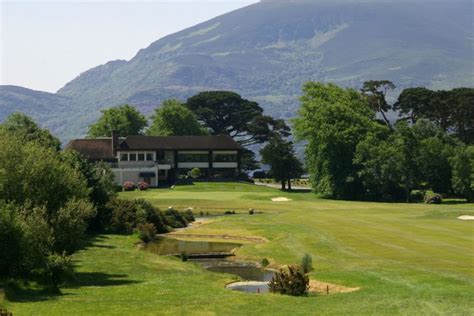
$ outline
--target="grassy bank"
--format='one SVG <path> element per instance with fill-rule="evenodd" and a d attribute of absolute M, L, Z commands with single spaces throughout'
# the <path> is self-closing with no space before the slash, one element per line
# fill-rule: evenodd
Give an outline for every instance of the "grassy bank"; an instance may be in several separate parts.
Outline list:
<path fill-rule="evenodd" d="M 295 298 L 276 295 L 254 295 L 229 291 L 223 288 L 233 277 L 204 271 L 191 263 L 183 263 L 175 259 L 162 257 L 140 250 L 135 246 L 136 236 L 98 235 L 89 247 L 74 256 L 77 274 L 75 282 L 69 282 L 62 290 L 62 295 L 46 295 L 33 291 L 9 293 L 10 301 L 1 303 L 16 314 L 64 315 L 95 314 L 168 314 L 172 315 L 255 314 L 281 315 L 342 314 L 467 315 L 473 313 L 471 299 L 474 295 L 474 223 L 455 219 L 461 214 L 474 214 L 474 204 L 433 205 L 373 203 L 321 200 L 310 193 L 283 193 L 274 189 L 243 184 L 200 184 L 178 187 L 172 190 L 153 190 L 146 192 L 128 192 L 120 194 L 123 199 L 145 198 L 161 208 L 172 206 L 177 208 L 194 207 L 196 214 L 201 211 L 219 215 L 228 210 L 236 210 L 238 214 L 212 217 L 207 224 L 190 229 L 189 233 L 264 237 L 269 241 L 265 243 L 247 243 L 237 251 L 237 256 L 259 261 L 266 256 L 274 266 L 298 262 L 305 251 L 312 255 L 315 268 L 310 278 L 362 289 L 353 293 Z M 272 202 L 269 198 L 283 196 L 293 200 L 288 202 Z M 260 210 L 264 214 L 248 215 L 248 208 Z"/>

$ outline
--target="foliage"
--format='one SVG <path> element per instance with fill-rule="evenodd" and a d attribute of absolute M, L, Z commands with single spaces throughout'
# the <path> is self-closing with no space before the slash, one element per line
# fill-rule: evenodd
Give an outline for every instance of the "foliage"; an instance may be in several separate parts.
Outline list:
<path fill-rule="evenodd" d="M 145 182 L 139 182 L 137 186 L 140 191 L 145 191 L 149 189 L 149 184 Z M 126 190 L 124 189 L 124 191 L 128 191 Z M 125 188 L 125 185 L 124 186 Z"/>
<path fill-rule="evenodd" d="M 38 143 L 39 145 L 57 150 L 61 149 L 60 148 L 60 143 L 59 139 L 55 137 L 46 129 L 41 129 L 36 122 L 35 122 L 29 117 L 22 113 L 18 112 L 12 114 L 6 118 L 4 122 L 0 125 L 0 129 L 4 129 L 6 133 L 12 134 L 19 138 L 25 142 L 29 142 L 33 141 Z"/>
<path fill-rule="evenodd" d="M 131 182 L 132 181 L 128 181 L 122 184 L 124 185 L 122 187 L 123 191 L 133 191 L 137 188 L 136 187 L 135 183 Z"/>
<path fill-rule="evenodd" d="M 0 275 L 5 275 L 14 274 L 23 256 L 23 250 L 24 234 L 22 225 L 14 207 L 11 205 L 6 205 L 0 202 Z"/>
<path fill-rule="evenodd" d="M 127 104 L 121 106 L 102 110 L 102 115 L 97 122 L 89 126 L 88 136 L 92 138 L 103 137 L 110 137 L 113 130 L 118 131 L 120 137 L 125 137 L 131 135 L 141 135 L 147 124 L 147 119 L 135 108 Z"/>
<path fill-rule="evenodd" d="M 188 172 L 188 176 L 194 179 L 196 179 L 200 177 L 202 173 L 200 169 L 198 168 L 194 168 L 192 169 Z"/>
<path fill-rule="evenodd" d="M 139 234 L 139 238 L 145 243 L 148 243 L 154 240 L 156 235 L 156 229 L 153 223 L 145 223 L 144 224 L 140 224 L 137 226 L 137 230 Z"/>
<path fill-rule="evenodd" d="M 134 228 L 137 226 L 137 216 L 136 205 L 134 201 L 129 201 L 118 199 L 112 199 L 108 204 L 108 208 L 112 210 L 111 217 L 109 221 L 106 225 L 107 230 L 117 233 L 132 233 Z"/>
<path fill-rule="evenodd" d="M 450 158 L 450 162 L 452 166 L 452 184 L 454 191 L 464 197 L 469 201 L 474 201 L 474 146 L 471 145 L 458 148 L 454 156 Z"/>
<path fill-rule="evenodd" d="M 303 168 L 301 163 L 295 155 L 292 142 L 286 141 L 278 137 L 273 137 L 265 147 L 261 150 L 262 162 L 271 166 L 270 173 L 275 180 L 281 182 L 283 191 L 285 188 L 285 183 L 288 182 L 289 188 L 291 190 L 291 184 L 290 180 L 293 178 L 299 178 L 303 173 Z"/>
<path fill-rule="evenodd" d="M 313 271 L 312 257 L 310 254 L 306 253 L 305 253 L 302 258 L 301 261 L 301 265 L 303 269 L 304 273 L 308 273 L 312 271 Z"/>
<path fill-rule="evenodd" d="M 64 253 L 60 254 L 54 253 L 48 256 L 46 271 L 49 275 L 54 287 L 58 287 L 68 276 L 72 275 L 72 271 L 73 269 L 72 265 L 71 258 Z"/>
<path fill-rule="evenodd" d="M 297 265 L 288 265 L 281 268 L 275 274 L 272 279 L 269 283 L 269 290 L 274 293 L 278 293 L 287 295 L 298 296 L 306 295 L 308 291 L 309 285 L 309 280 L 308 276 L 304 272 L 302 267 Z"/>
<path fill-rule="evenodd" d="M 109 214 L 106 206 L 110 199 L 114 198 L 116 195 L 116 185 L 114 179 L 114 175 L 108 165 L 104 162 L 94 163 L 95 164 L 89 162 L 78 153 L 75 151 L 69 150 L 61 151 L 61 159 L 82 174 L 82 175 L 86 180 L 89 191 L 89 198 L 97 210 L 96 215 L 89 220 L 89 228 L 98 231 L 102 230 L 104 227 L 104 223 Z"/>
<path fill-rule="evenodd" d="M 74 199 L 74 198 L 67 201 L 67 203 L 57 211 L 54 217 L 50 220 L 54 238 L 54 249 L 70 254 L 79 248 L 81 243 L 81 239 L 87 228 L 89 219 L 95 216 L 95 209 L 92 203 L 85 199 Z"/>
<path fill-rule="evenodd" d="M 0 179 L 0 196 L 6 201 L 14 202 L 19 205 L 23 205 L 28 201 L 34 206 L 45 206 L 51 215 L 65 204 L 70 198 L 89 198 L 89 191 L 86 181 L 82 175 L 75 169 L 61 160 L 58 154 L 55 150 L 49 148 L 45 148 L 34 142 L 25 143 L 22 139 L 10 134 L 5 134 L 0 131 L 0 168 L 2 176 Z"/>
<path fill-rule="evenodd" d="M 395 89 L 395 85 L 391 81 L 385 80 L 378 80 L 376 81 L 373 80 L 364 82 L 362 92 L 366 96 L 369 105 L 373 110 L 381 115 L 384 123 L 387 127 L 391 128 L 391 124 L 387 117 L 386 113 L 392 109 L 391 105 L 388 104 L 386 100 L 386 95 L 389 90 Z"/>
<path fill-rule="evenodd" d="M 474 88 L 459 88 L 447 91 L 443 90 L 433 91 L 426 88 L 419 87 L 417 88 L 408 88 L 402 91 L 393 107 L 400 112 L 400 115 L 414 123 L 421 119 L 426 119 L 434 123 L 445 132 L 454 132 L 455 135 L 466 144 L 474 144 Z"/>
<path fill-rule="evenodd" d="M 169 225 L 170 226 L 174 228 L 182 228 L 187 226 L 188 222 L 182 214 L 178 211 L 171 207 L 170 207 L 164 212 L 164 216 L 166 220 L 166 221 Z"/>
<path fill-rule="evenodd" d="M 427 204 L 441 204 L 442 202 L 442 196 L 431 191 L 427 191 L 425 194 L 424 198 L 424 202 Z"/>
<path fill-rule="evenodd" d="M 357 145 L 370 132 L 385 128 L 373 121 L 375 113 L 368 105 L 365 97 L 353 89 L 345 89 L 332 84 L 326 84 L 310 82 L 305 84 L 298 117 L 294 121 L 295 134 L 298 140 L 307 140 L 306 155 L 306 165 L 311 176 L 312 187 L 318 193 L 336 198 L 355 198 L 361 195 L 363 191 L 353 160 Z"/>
<path fill-rule="evenodd" d="M 187 222 L 194 222 L 195 220 L 194 214 L 192 209 L 190 207 L 182 212 L 182 216 L 186 219 Z"/>
<path fill-rule="evenodd" d="M 274 135 L 278 135 L 289 136 L 289 129 L 283 120 L 276 120 L 269 116 L 263 115 L 263 109 L 255 102 L 244 99 L 238 94 L 230 91 L 208 91 L 202 92 L 188 99 L 186 103 L 187 107 L 196 114 L 197 118 L 205 124 L 209 128 L 212 135 L 228 135 L 244 146 L 265 142 Z"/>
<path fill-rule="evenodd" d="M 266 268 L 270 263 L 268 259 L 267 258 L 263 258 L 261 261 L 261 266 L 264 268 Z"/>
<path fill-rule="evenodd" d="M 150 127 L 147 131 L 147 135 L 154 136 L 191 136 L 208 135 L 209 133 L 199 122 L 193 112 L 176 99 L 170 99 L 164 101 L 160 107 L 155 109 L 153 116 L 151 118 L 152 122 Z"/>

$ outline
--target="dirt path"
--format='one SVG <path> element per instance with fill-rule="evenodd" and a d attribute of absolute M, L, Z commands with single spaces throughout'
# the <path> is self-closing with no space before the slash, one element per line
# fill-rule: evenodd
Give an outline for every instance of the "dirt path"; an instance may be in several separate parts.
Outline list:
<path fill-rule="evenodd" d="M 191 238 L 196 238 L 215 239 L 234 240 L 249 241 L 259 243 L 267 242 L 268 240 L 266 238 L 260 237 L 253 237 L 239 236 L 224 234 L 200 234 L 186 233 L 176 232 L 172 232 L 165 235 L 174 237 Z"/>

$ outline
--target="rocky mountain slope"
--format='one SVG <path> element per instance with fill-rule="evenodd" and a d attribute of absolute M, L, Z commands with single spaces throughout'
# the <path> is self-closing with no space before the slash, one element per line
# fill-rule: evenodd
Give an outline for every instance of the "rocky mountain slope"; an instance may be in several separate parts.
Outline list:
<path fill-rule="evenodd" d="M 468 0 L 420 0 L 416 1 L 400 0 L 315 0 L 274 0 L 261 2 L 229 13 L 161 39 L 141 50 L 129 61 L 113 61 L 86 71 L 60 89 L 56 95 L 51 95 L 51 109 L 46 115 L 42 107 L 35 106 L 36 99 L 23 98 L 19 93 L 16 99 L 8 96 L 9 88 L 0 88 L 0 105 L 8 110 L 0 110 L 0 119 L 9 112 L 24 109 L 50 127 L 63 138 L 71 138 L 85 133 L 87 125 L 97 119 L 101 109 L 124 103 L 136 105 L 147 114 L 163 100 L 170 97 L 185 98 L 200 90 L 223 89 L 234 90 L 261 103 L 269 114 L 286 118 L 292 117 L 297 109 L 301 86 L 308 80 L 329 81 L 348 86 L 359 87 L 363 81 L 373 79 L 390 79 L 399 87 L 422 86 L 433 88 L 448 88 L 460 86 L 473 86 L 473 51 L 472 2 Z M 60 107 L 65 111 L 55 111 Z"/>

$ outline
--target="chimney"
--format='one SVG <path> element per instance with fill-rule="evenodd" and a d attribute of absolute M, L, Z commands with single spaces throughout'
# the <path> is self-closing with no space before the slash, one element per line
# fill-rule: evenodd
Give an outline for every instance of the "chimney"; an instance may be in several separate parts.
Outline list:
<path fill-rule="evenodd" d="M 112 152 L 113 156 L 116 156 L 117 150 L 118 144 L 119 146 L 119 131 L 117 130 L 113 130 L 112 133 L 111 142 L 112 148 Z"/>

